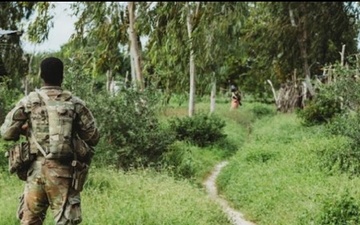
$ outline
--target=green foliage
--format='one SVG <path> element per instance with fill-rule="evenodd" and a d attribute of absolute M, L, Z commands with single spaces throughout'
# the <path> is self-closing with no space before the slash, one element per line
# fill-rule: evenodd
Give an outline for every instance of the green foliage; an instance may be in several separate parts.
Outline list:
<path fill-rule="evenodd" d="M 319 92 L 314 100 L 310 102 L 308 106 L 303 111 L 299 111 L 298 115 L 302 118 L 305 125 L 313 125 L 326 122 L 327 131 L 332 135 L 336 135 L 336 140 L 341 142 L 341 145 L 334 143 L 334 144 L 321 149 L 318 153 L 322 161 L 321 166 L 328 171 L 346 173 L 352 176 L 356 176 L 360 175 L 360 139 L 359 141 L 360 130 L 359 126 L 353 126 L 360 122 L 359 110 L 360 100 L 360 87 L 359 82 L 355 82 L 352 69 L 348 67 L 344 67 L 336 63 L 333 76 L 336 77 L 336 82 L 325 83 L 319 86 Z M 356 65 L 350 57 L 348 62 L 352 65 Z"/>
<path fill-rule="evenodd" d="M 110 225 L 128 224 L 165 225 L 220 225 L 228 225 L 232 224 L 228 220 L 218 204 L 207 197 L 206 193 L 202 190 L 196 187 L 186 180 L 179 180 L 165 174 L 158 173 L 152 170 L 137 170 L 124 172 L 108 168 L 100 168 L 92 167 L 84 190 L 81 194 L 81 201 L 83 221 L 81 224 L 88 225 L 99 225 L 103 224 Z M 17 176 L 11 176 L 6 173 L 0 172 L 0 201 L 7 203 L 0 206 L 1 215 L 0 220 L 0 225 L 20 224 L 15 215 L 18 205 L 18 198 L 23 191 L 23 185 L 26 184 L 15 177 Z M 49 208 L 44 225 L 53 225 L 54 221 Z"/>
<path fill-rule="evenodd" d="M 99 152 L 99 156 L 104 159 L 108 158 L 112 164 L 116 163 L 117 166 L 126 169 L 132 167 L 136 167 L 156 165 L 163 153 L 167 152 L 169 147 L 175 140 L 175 135 L 164 125 L 159 122 L 156 116 L 156 110 L 158 99 L 156 92 L 149 90 L 142 92 L 129 89 L 125 89 L 117 95 L 112 97 L 104 93 L 100 94 L 91 102 L 94 115 L 99 125 L 103 140 L 98 148 L 102 149 L 106 152 Z M 107 155 L 110 157 L 105 157 Z"/>
<path fill-rule="evenodd" d="M 226 199 L 230 199 L 235 208 L 239 209 L 248 219 L 264 225 L 285 224 L 303 225 L 308 224 L 321 224 L 319 219 L 324 213 L 329 214 L 323 206 L 325 201 L 334 202 L 330 196 L 342 189 L 347 188 L 353 190 L 351 194 L 354 198 L 352 204 L 358 205 L 357 187 L 360 181 L 356 176 L 350 180 L 348 176 L 338 173 L 334 173 L 330 177 L 328 172 L 319 167 L 319 163 L 327 159 L 319 157 L 319 151 L 327 151 L 331 148 L 334 152 L 346 143 L 346 139 L 332 138 L 326 131 L 325 126 L 316 126 L 306 127 L 302 126 L 299 119 L 293 114 L 276 114 L 275 116 L 265 117 L 259 120 L 254 121 L 252 128 L 253 132 L 248 135 L 245 143 L 229 161 L 228 165 L 224 167 L 217 180 L 219 191 Z M 350 213 L 355 207 L 336 203 L 338 208 L 333 210 L 343 210 L 348 213 L 348 223 L 351 218 Z M 335 224 L 348 224 L 346 223 L 332 223 Z M 327 209 L 331 211 L 332 207 Z"/>
<path fill-rule="evenodd" d="M 347 114 L 343 114 L 338 116 L 333 119 L 331 123 L 326 126 L 328 132 L 332 135 L 334 135 L 334 143 L 326 146 L 318 151 L 322 167 L 330 172 L 336 172 L 336 171 L 349 174 L 351 176 L 360 176 L 360 139 L 359 141 L 360 130 L 359 126 L 354 126 L 354 124 L 359 124 L 360 120 L 360 116 L 358 114 L 354 115 Z"/>
<path fill-rule="evenodd" d="M 301 77 L 305 77 L 304 62 L 302 51 L 307 53 L 306 61 L 309 65 L 309 70 L 312 75 L 321 74 L 324 66 L 330 63 L 332 64 L 339 60 L 339 53 L 343 44 L 346 43 L 346 53 L 349 55 L 357 53 L 357 36 L 359 27 L 354 21 L 358 16 L 358 8 L 354 6 L 354 2 L 331 2 L 329 5 L 322 2 L 254 2 L 253 7 L 249 7 L 250 11 L 250 16 L 245 22 L 242 31 L 241 39 L 247 56 L 242 59 L 240 63 L 244 69 L 242 75 L 243 90 L 248 93 L 252 93 L 264 97 L 271 94 L 271 89 L 264 85 L 267 79 L 270 79 L 276 87 L 287 80 L 290 80 L 294 73 L 294 68 Z M 325 12 L 331 12 L 331 14 L 323 13 Z M 298 41 L 303 39 L 304 43 Z"/>
<path fill-rule="evenodd" d="M 322 89 L 318 94 L 315 99 L 309 101 L 305 108 L 301 110 L 296 111 L 299 117 L 303 119 L 303 125 L 308 126 L 316 125 L 325 123 L 329 122 L 333 117 L 342 112 L 341 104 L 341 100 L 335 95 L 326 91 L 326 89 Z"/>
<path fill-rule="evenodd" d="M 27 57 L 22 50 L 20 37 L 27 35 L 25 23 L 34 12 L 36 4 L 40 4 L 42 3 L 30 2 L 2 2 L 0 9 L 0 30 L 6 30 L 19 31 L 19 33 L 8 35 L 1 35 L 0 38 L 1 45 L 0 46 L 0 80 L 4 77 L 12 78 L 11 79 L 9 84 L 11 88 L 17 89 L 21 90 L 22 80 L 28 71 L 28 64 Z"/>
<path fill-rule="evenodd" d="M 12 144 L 4 141 L 0 139 L 0 172 L 4 171 L 7 172 L 8 172 L 9 167 L 8 159 L 9 158 L 5 157 L 5 152 L 9 149 Z"/>
<path fill-rule="evenodd" d="M 273 105 L 267 104 L 258 103 L 254 103 L 251 108 L 251 111 L 254 115 L 256 119 L 259 119 L 265 116 L 274 116 L 276 113 L 276 111 Z"/>
<path fill-rule="evenodd" d="M 354 111 L 358 111 L 360 108 L 360 84 L 356 75 L 354 77 L 354 71 L 358 70 L 358 62 L 357 55 L 346 58 L 350 66 L 341 66 L 339 63 L 334 65 L 334 74 L 332 74 L 333 78 L 337 80 L 331 83 L 322 85 L 325 87 L 319 90 L 334 96 L 339 96 L 342 104 L 342 108 L 343 108 L 345 112 Z"/>
<path fill-rule="evenodd" d="M 331 174 L 346 173 L 350 176 L 356 176 L 360 174 L 360 152 L 357 150 L 352 148 L 351 141 L 347 138 L 340 136 L 336 136 L 329 139 L 329 144 L 320 148 L 317 151 L 316 150 L 319 162 L 319 166 L 321 170 L 327 173 Z"/>
<path fill-rule="evenodd" d="M 19 90 L 19 89 L 10 88 L 9 85 L 10 81 L 8 79 L 4 79 L 3 82 L 0 82 L 0 123 L 1 125 L 4 121 L 6 115 L 11 109 L 22 94 L 21 93 Z"/>
<path fill-rule="evenodd" d="M 209 115 L 205 113 L 201 112 L 191 117 L 187 116 L 182 118 L 171 118 L 169 121 L 170 127 L 176 134 L 176 139 L 181 140 L 188 141 L 198 146 L 203 147 L 208 146 L 226 137 L 226 136 L 223 132 L 223 128 L 225 127 L 225 123 L 219 116 L 215 115 Z"/>
<path fill-rule="evenodd" d="M 51 21 L 54 17 L 50 12 L 49 13 L 50 9 L 55 7 L 54 3 L 46 2 L 37 2 L 35 6 L 36 6 L 36 10 L 38 15 L 35 18 L 29 25 L 28 30 L 28 37 L 31 42 L 36 43 L 41 43 L 45 41 L 48 37 L 49 30 L 50 30 L 53 25 Z"/>
<path fill-rule="evenodd" d="M 356 69 L 357 61 L 350 56 L 347 60 L 351 66 L 347 67 L 342 66 L 338 63 L 334 65 L 334 71 L 331 75 L 333 80 L 325 83 L 317 83 L 317 88 L 318 92 L 315 97 L 315 98 L 308 102 L 306 107 L 302 110 L 297 112 L 299 117 L 303 119 L 303 124 L 308 126 L 330 122 L 335 116 L 339 114 L 359 111 L 360 101 L 360 83 L 356 81 L 357 77 L 354 77 L 354 72 L 353 65 Z"/>
<path fill-rule="evenodd" d="M 354 126 L 354 124 L 359 124 L 360 120 L 360 116 L 359 113 L 355 113 L 357 114 L 342 114 L 335 117 L 326 127 L 330 134 L 344 136 L 350 138 L 353 143 L 355 147 L 360 147 L 360 142 L 359 138 L 360 132 L 360 127 L 358 126 Z"/>
<path fill-rule="evenodd" d="M 261 163 L 265 163 L 270 160 L 277 157 L 276 156 L 277 154 L 273 152 L 255 152 L 246 156 L 246 161 L 250 162 Z"/>
<path fill-rule="evenodd" d="M 164 168 L 171 174 L 175 177 L 185 178 L 190 179 L 194 177 L 196 171 L 194 159 L 191 153 L 192 153 L 190 147 L 184 143 L 182 143 L 178 141 L 176 141 L 171 147 L 169 151 L 164 154 L 163 153 L 162 161 L 161 163 L 163 168 Z"/>
<path fill-rule="evenodd" d="M 358 201 L 353 197 L 349 191 L 346 191 L 340 195 L 335 193 L 327 199 L 323 200 L 322 205 L 322 210 L 315 224 L 324 225 L 334 225 L 343 224 L 352 225 L 356 225 L 360 223 L 360 206 Z"/>

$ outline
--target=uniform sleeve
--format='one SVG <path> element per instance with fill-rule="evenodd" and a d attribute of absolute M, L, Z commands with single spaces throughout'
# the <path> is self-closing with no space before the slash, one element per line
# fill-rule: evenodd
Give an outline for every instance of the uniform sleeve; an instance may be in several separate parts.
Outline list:
<path fill-rule="evenodd" d="M 90 110 L 84 105 L 86 104 L 76 103 L 75 108 L 77 113 L 77 117 L 75 121 L 76 130 L 79 137 L 89 145 L 91 146 L 95 146 L 98 144 L 100 137 L 96 122 L 94 117 Z"/>
<path fill-rule="evenodd" d="M 19 140 L 21 134 L 25 134 L 21 127 L 27 122 L 28 118 L 27 112 L 26 114 L 25 111 L 24 99 L 22 99 L 22 100 L 18 102 L 16 106 L 7 114 L 5 120 L 0 129 L 2 138 L 7 141 L 15 141 Z"/>

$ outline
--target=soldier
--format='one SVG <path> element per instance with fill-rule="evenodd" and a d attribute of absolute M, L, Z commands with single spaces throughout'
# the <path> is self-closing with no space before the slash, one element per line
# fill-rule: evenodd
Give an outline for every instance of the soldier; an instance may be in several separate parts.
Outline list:
<path fill-rule="evenodd" d="M 62 88 L 64 64 L 60 59 L 53 57 L 48 57 L 41 62 L 40 69 L 40 74 L 43 84 L 39 90 L 34 91 L 23 97 L 7 115 L 4 123 L 1 127 L 2 138 L 7 141 L 18 141 L 21 134 L 26 135 L 28 153 L 32 155 L 34 159 L 26 171 L 24 192 L 21 197 L 17 215 L 22 225 L 42 225 L 49 207 L 53 213 L 55 224 L 60 225 L 68 225 L 78 224 L 82 222 L 80 193 L 83 188 L 78 186 L 76 165 L 90 166 L 75 160 L 91 158 L 93 154 L 93 149 L 99 141 L 99 132 L 92 114 L 83 101 Z M 85 148 L 85 152 L 80 152 L 74 141 L 77 136 Z"/>
<path fill-rule="evenodd" d="M 231 85 L 231 109 L 235 109 L 239 107 L 239 105 L 242 105 L 241 100 L 241 96 L 236 86 L 235 85 Z"/>

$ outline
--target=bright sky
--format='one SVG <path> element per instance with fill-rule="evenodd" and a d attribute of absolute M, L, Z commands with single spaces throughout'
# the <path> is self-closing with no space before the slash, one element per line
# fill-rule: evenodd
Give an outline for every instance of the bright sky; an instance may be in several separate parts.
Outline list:
<path fill-rule="evenodd" d="M 48 40 L 41 44 L 31 44 L 24 40 L 22 40 L 24 51 L 29 53 L 33 53 L 53 51 L 59 51 L 61 46 L 62 45 L 68 42 L 71 35 L 74 31 L 74 25 L 75 19 L 69 15 L 70 11 L 69 7 L 71 2 L 55 2 L 56 7 L 54 11 L 54 16 L 53 20 L 52 20 L 54 24 L 53 28 L 51 28 L 49 33 Z"/>

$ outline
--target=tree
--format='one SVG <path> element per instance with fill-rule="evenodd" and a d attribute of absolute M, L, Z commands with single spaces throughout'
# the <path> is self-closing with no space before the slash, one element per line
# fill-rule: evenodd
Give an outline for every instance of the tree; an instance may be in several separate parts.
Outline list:
<path fill-rule="evenodd" d="M 4 30 L 19 31 L 11 35 L 2 35 L 0 38 L 1 43 L 0 48 L 1 57 L 0 58 L 0 71 L 1 69 L 0 79 L 2 76 L 11 77 L 9 86 L 20 90 L 21 84 L 20 82 L 25 75 L 27 71 L 27 64 L 26 59 L 23 58 L 23 51 L 21 47 L 20 38 L 23 33 L 23 29 L 26 28 L 20 25 L 23 20 L 29 20 L 30 16 L 33 14 L 36 9 L 36 3 L 28 2 L 5 2 L 1 3 L 0 12 L 0 29 Z"/>
<path fill-rule="evenodd" d="M 189 57 L 188 32 L 187 34 L 185 3 L 181 2 L 157 2 L 137 19 L 140 21 L 145 19 L 145 21 L 138 23 L 143 25 L 147 24 L 148 28 L 142 27 L 142 30 L 151 31 L 148 33 L 148 42 L 146 50 L 144 53 L 144 74 L 148 83 L 152 83 L 156 88 L 162 90 L 166 99 L 165 103 L 168 103 L 172 95 L 177 94 L 185 96 L 188 96 L 188 92 L 183 90 L 188 90 L 189 85 L 188 62 Z"/>
<path fill-rule="evenodd" d="M 264 89 L 264 81 L 270 78 L 278 88 L 281 83 L 291 80 L 296 69 L 303 79 L 309 80 L 313 78 L 314 74 L 320 74 L 322 67 L 339 59 L 339 53 L 344 43 L 348 46 L 347 50 L 347 54 L 354 54 L 357 50 L 356 38 L 358 33 L 358 28 L 356 24 L 357 14 L 357 10 L 348 2 L 260 2 L 255 4 L 251 9 L 251 16 L 246 25 L 246 29 L 243 36 L 246 41 L 247 51 L 249 58 L 249 62 L 245 64 L 249 67 L 246 75 L 247 88 L 258 88 L 251 92 L 264 93 L 271 90 Z M 257 80 L 262 82 L 253 82 Z"/>
<path fill-rule="evenodd" d="M 136 21 L 135 11 L 136 3 L 134 2 L 128 2 L 128 7 L 129 21 L 128 32 L 130 44 L 131 68 L 132 66 L 132 71 L 134 71 L 136 75 L 136 86 L 140 86 L 139 87 L 142 92 L 144 89 L 144 82 L 142 72 L 142 65 L 141 52 L 139 48 L 138 41 L 138 37 L 135 26 L 135 19 Z"/>
<path fill-rule="evenodd" d="M 187 17 L 186 22 L 190 48 L 189 65 L 190 84 L 189 87 L 189 103 L 188 114 L 190 117 L 194 115 L 195 111 L 195 104 L 196 76 L 195 57 L 195 53 L 193 39 L 193 30 L 195 29 L 196 23 L 196 18 L 200 17 L 199 13 L 200 6 L 200 2 L 196 2 L 194 6 L 193 6 L 188 2 L 186 3 L 187 11 Z"/>
<path fill-rule="evenodd" d="M 204 3 L 203 8 L 203 14 L 198 29 L 198 35 L 196 45 L 202 57 L 197 60 L 198 67 L 202 68 L 203 78 L 202 76 L 203 84 L 210 84 L 210 89 L 208 85 L 201 88 L 207 91 L 211 89 L 210 113 L 215 111 L 215 102 L 217 87 L 217 82 L 219 87 L 225 88 L 229 85 L 228 81 L 238 85 L 240 84 L 239 73 L 238 71 L 231 73 L 231 67 L 237 67 L 236 62 L 245 56 L 242 45 L 242 41 L 239 37 L 243 28 L 242 24 L 243 24 L 248 15 L 247 3 L 241 2 L 222 2 L 212 3 Z"/>
<path fill-rule="evenodd" d="M 151 79 L 155 80 L 159 87 L 164 89 L 164 93 L 170 95 L 174 93 L 183 94 L 183 90 L 189 90 L 189 115 L 193 114 L 194 108 L 195 95 L 201 96 L 209 93 L 210 89 L 216 90 L 216 85 L 213 81 L 217 80 L 222 84 L 227 80 L 228 74 L 228 69 L 233 63 L 230 59 L 237 58 L 242 49 L 238 48 L 240 41 L 238 38 L 240 26 L 242 20 L 246 14 L 246 4 L 240 3 L 213 3 L 202 2 L 201 4 L 176 2 L 157 3 L 148 13 L 149 19 L 153 31 L 149 37 L 148 51 L 144 54 L 148 60 L 145 63 L 146 72 L 151 74 Z M 211 89 L 210 82 L 214 85 Z M 190 82 L 190 89 L 187 87 Z"/>
<path fill-rule="evenodd" d="M 125 50 L 129 40 L 126 32 L 128 25 L 128 17 L 126 11 L 126 5 L 118 2 L 75 2 L 71 7 L 78 19 L 75 24 L 76 33 L 74 34 L 72 42 L 74 46 L 73 50 L 74 50 L 79 54 L 72 54 L 83 60 L 83 70 L 89 70 L 88 74 L 91 74 L 94 78 L 98 76 L 105 78 L 107 83 L 106 90 L 110 91 L 111 84 L 114 80 L 114 78 L 118 73 L 125 81 L 127 72 L 129 68 L 128 61 L 129 60 L 124 58 Z M 81 48 L 76 50 L 75 46 L 79 46 L 80 44 Z"/>

